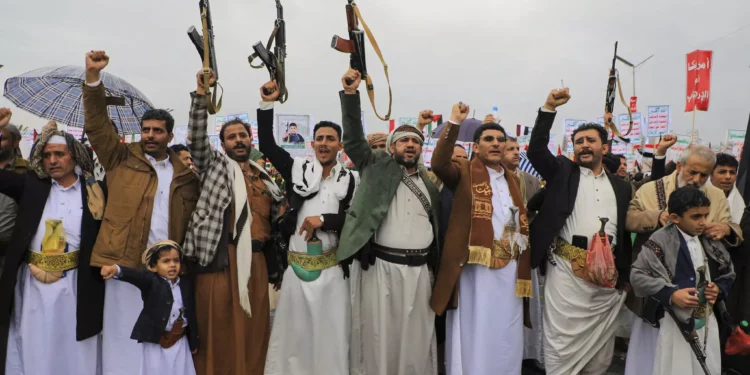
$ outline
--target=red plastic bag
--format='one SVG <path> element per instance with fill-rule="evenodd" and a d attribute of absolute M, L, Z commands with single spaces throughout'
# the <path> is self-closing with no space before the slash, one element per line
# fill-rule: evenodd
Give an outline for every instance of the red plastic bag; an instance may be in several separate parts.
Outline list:
<path fill-rule="evenodd" d="M 736 327 L 731 336 L 727 339 L 725 351 L 727 355 L 750 355 L 750 336 L 741 330 L 740 327 Z"/>
<path fill-rule="evenodd" d="M 617 272 L 614 261 L 614 258 L 608 236 L 606 235 L 601 235 L 597 232 L 593 237 L 587 253 L 585 274 L 590 282 L 597 286 L 609 288 L 614 288 L 617 281 Z"/>

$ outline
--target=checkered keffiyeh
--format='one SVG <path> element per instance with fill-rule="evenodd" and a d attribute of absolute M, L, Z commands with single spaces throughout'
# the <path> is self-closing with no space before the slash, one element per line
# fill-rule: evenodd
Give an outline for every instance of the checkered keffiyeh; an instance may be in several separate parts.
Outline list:
<path fill-rule="evenodd" d="M 207 266 L 214 260 L 224 223 L 224 212 L 232 201 L 234 177 L 233 161 L 229 157 L 218 150 L 212 149 L 207 134 L 208 117 L 205 98 L 193 93 L 188 127 L 189 131 L 191 155 L 196 168 L 200 171 L 201 192 L 196 207 L 189 221 L 188 230 L 183 247 L 185 257 L 196 260 L 201 266 Z M 263 168 L 250 159 L 249 163 L 259 169 L 265 177 L 263 181 L 269 189 L 273 198 L 277 203 L 281 198 L 281 192 L 272 181 Z"/>
<path fill-rule="evenodd" d="M 84 124 L 84 111 L 82 103 L 82 86 L 85 81 L 85 68 L 76 66 L 63 66 L 37 69 L 9 79 L 4 84 L 4 96 L 20 108 L 46 119 L 54 120 L 67 125 L 82 128 Z M 119 133 L 124 135 L 140 133 L 140 119 L 145 112 L 154 107 L 147 97 L 127 82 L 107 72 L 102 72 L 101 77 L 108 97 L 119 97 L 124 98 L 124 106 L 108 106 L 108 113 L 117 128 Z"/>

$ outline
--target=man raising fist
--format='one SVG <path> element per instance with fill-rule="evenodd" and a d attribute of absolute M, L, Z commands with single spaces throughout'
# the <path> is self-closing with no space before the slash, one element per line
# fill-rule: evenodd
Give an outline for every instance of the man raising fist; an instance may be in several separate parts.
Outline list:
<path fill-rule="evenodd" d="M 550 374 L 603 374 L 609 366 L 613 355 L 616 318 L 626 297 L 622 290 L 627 288 L 631 256 L 631 239 L 625 228 L 625 219 L 632 192 L 630 184 L 610 173 L 602 165 L 602 156 L 609 151 L 607 131 L 601 126 L 593 123 L 584 124 L 574 131 L 570 140 L 574 145 L 576 163 L 564 156 L 555 157 L 548 149 L 549 132 L 553 124 L 557 108 L 567 103 L 571 97 L 568 88 L 551 91 L 539 111 L 530 139 L 527 155 L 532 165 L 547 183 L 547 194 L 530 229 L 532 266 L 546 268 L 544 323 L 544 350 L 546 371 Z M 614 250 L 617 277 L 594 284 L 583 270 L 590 241 L 602 226 L 599 218 L 609 219 L 604 229 Z"/>
<path fill-rule="evenodd" d="M 91 255 L 91 265 L 97 267 L 116 263 L 133 268 L 139 267 L 142 252 L 158 241 L 171 240 L 181 244 L 184 240 L 188 222 L 198 200 L 198 178 L 167 145 L 173 138 L 174 120 L 167 110 L 149 109 L 141 118 L 141 141 L 137 143 L 123 144 L 108 114 L 105 88 L 101 80 L 101 71 L 106 68 L 110 60 L 105 51 L 92 51 L 86 54 L 86 82 L 83 86 L 83 102 L 86 126 L 85 130 L 102 166 L 106 171 L 110 198 L 106 207 L 101 230 Z M 127 375 L 137 373 L 141 365 L 142 349 L 135 341 L 130 339 L 130 333 L 142 309 L 141 291 L 130 284 L 106 280 L 102 350 L 103 373 Z"/>

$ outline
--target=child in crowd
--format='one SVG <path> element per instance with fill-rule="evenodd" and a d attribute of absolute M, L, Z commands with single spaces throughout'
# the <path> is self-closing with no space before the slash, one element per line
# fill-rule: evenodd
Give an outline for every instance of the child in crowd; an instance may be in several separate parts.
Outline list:
<path fill-rule="evenodd" d="M 670 224 L 654 233 L 645 244 L 631 270 L 630 281 L 637 297 L 650 297 L 647 303 L 656 304 L 654 321 L 658 321 L 658 334 L 633 336 L 630 345 L 655 345 L 652 358 L 639 358 L 639 374 L 664 374 L 687 375 L 704 373 L 695 353 L 682 334 L 690 334 L 692 340 L 698 339 L 700 348 L 706 353 L 706 364 L 712 374 L 721 374 L 721 353 L 718 324 L 712 306 L 727 296 L 735 276 L 729 254 L 720 241 L 709 239 L 703 235 L 711 203 L 704 193 L 694 187 L 686 186 L 675 190 L 669 197 L 668 206 Z"/>
<path fill-rule="evenodd" d="M 180 278 L 181 264 L 183 250 L 175 241 L 162 241 L 153 245 L 143 254 L 142 262 L 149 270 L 138 270 L 116 265 L 102 267 L 101 274 L 104 280 L 114 278 L 133 284 L 141 290 L 144 306 L 132 332 L 131 338 L 143 344 L 143 359 L 140 375 L 184 374 L 191 375 L 196 374 L 191 353 L 196 354 L 198 347 L 198 333 L 192 284 L 188 278 Z"/>

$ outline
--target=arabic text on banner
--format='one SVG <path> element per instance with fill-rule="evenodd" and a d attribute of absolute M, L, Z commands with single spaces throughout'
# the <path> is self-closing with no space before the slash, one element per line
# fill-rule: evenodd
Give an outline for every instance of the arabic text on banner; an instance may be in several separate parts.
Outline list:
<path fill-rule="evenodd" d="M 223 116 L 214 116 L 214 135 L 219 135 L 222 126 L 226 121 L 225 117 Z"/>
<path fill-rule="evenodd" d="M 712 51 L 702 50 L 697 50 L 688 54 L 686 59 L 687 77 L 686 102 L 685 112 L 689 112 L 695 110 L 704 111 L 708 110 L 710 94 L 710 77 L 712 61 Z"/>
<path fill-rule="evenodd" d="M 729 152 L 737 158 L 740 159 L 742 151 L 744 147 L 744 143 L 746 134 L 746 130 L 727 130 L 727 143 L 729 148 Z"/>
<path fill-rule="evenodd" d="M 630 139 L 631 144 L 639 144 L 642 136 L 641 132 L 642 128 L 642 117 L 640 113 L 632 113 L 633 126 L 631 132 L 625 137 Z M 628 131 L 629 126 L 630 128 L 630 116 L 627 114 L 620 114 L 618 117 L 620 127 L 620 131 L 624 136 Z"/>
<path fill-rule="evenodd" d="M 647 134 L 648 137 L 658 137 L 667 134 L 669 130 L 670 118 L 670 105 L 655 105 L 653 106 L 648 106 L 647 119 L 648 123 Z"/>

